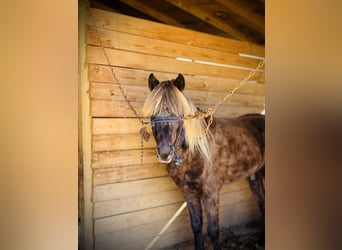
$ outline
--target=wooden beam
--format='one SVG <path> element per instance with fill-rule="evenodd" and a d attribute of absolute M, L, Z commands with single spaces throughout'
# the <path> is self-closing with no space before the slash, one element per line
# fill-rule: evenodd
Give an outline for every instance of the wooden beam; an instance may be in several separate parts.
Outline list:
<path fill-rule="evenodd" d="M 107 11 L 115 12 L 115 10 L 107 5 L 103 3 L 97 2 L 99 1 L 92 0 L 91 3 L 91 7 L 94 8 L 95 8 Z"/>
<path fill-rule="evenodd" d="M 234 12 L 242 17 L 252 24 L 254 28 L 256 28 L 258 32 L 262 33 L 260 34 L 265 34 L 265 17 L 257 14 L 247 6 L 239 0 L 239 1 L 232 0 L 228 1 L 224 0 L 216 0 L 216 2 L 220 3 L 220 4 Z"/>
<path fill-rule="evenodd" d="M 82 176 L 83 186 L 80 187 L 80 194 L 83 194 L 83 211 L 81 211 L 81 225 L 82 229 L 80 234 L 81 238 L 79 242 L 81 249 L 90 250 L 94 248 L 93 219 L 92 185 L 91 153 L 91 129 L 90 104 L 90 100 L 88 92 L 90 85 L 87 76 L 88 67 L 86 63 L 86 39 L 85 41 L 86 33 L 86 17 L 88 14 L 89 2 L 86 0 L 79 1 L 78 16 L 79 29 L 78 32 L 78 46 L 79 50 L 78 53 L 79 57 L 78 66 L 79 104 L 79 145 L 81 157 L 80 162 L 83 168 L 82 171 Z"/>
<path fill-rule="evenodd" d="M 197 0 L 182 1 L 180 0 L 165 0 L 169 3 L 177 7 L 204 21 L 225 32 L 237 39 L 247 41 L 252 41 L 254 40 L 247 36 L 239 30 L 231 25 L 226 21 L 214 14 L 217 11 L 222 11 L 222 8 L 213 9 L 208 3 L 207 1 Z M 209 10 L 212 9 L 212 11 Z"/>
<path fill-rule="evenodd" d="M 181 24 L 181 23 L 174 19 L 169 16 L 166 15 L 161 12 L 158 11 L 154 8 L 150 7 L 145 3 L 148 3 L 148 1 L 144 2 L 137 0 L 120 0 L 120 1 L 129 6 L 137 10 L 166 24 L 181 27 L 185 27 L 185 26 Z"/>

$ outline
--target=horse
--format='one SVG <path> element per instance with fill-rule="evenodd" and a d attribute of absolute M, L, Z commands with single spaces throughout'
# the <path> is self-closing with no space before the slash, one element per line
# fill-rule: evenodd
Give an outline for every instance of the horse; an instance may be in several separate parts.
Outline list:
<path fill-rule="evenodd" d="M 256 198 L 260 211 L 263 236 L 264 238 L 264 226 L 265 208 L 264 203 L 265 195 L 264 191 L 265 165 L 264 161 L 265 147 L 264 139 L 265 135 L 265 119 L 263 114 L 248 114 L 233 118 L 226 118 L 214 119 L 209 130 L 205 130 L 209 119 L 198 119 L 192 117 L 198 110 L 188 97 L 184 95 L 185 81 L 183 74 L 178 74 L 177 78 L 161 82 L 151 73 L 148 79 L 148 86 L 151 91 L 146 98 L 142 111 L 143 115 L 150 118 L 153 136 L 156 142 L 156 154 L 159 161 L 167 164 L 167 172 L 181 190 L 184 196 L 190 215 L 191 226 L 193 230 L 195 250 L 204 250 L 204 242 L 202 232 L 202 203 L 207 217 L 207 230 L 213 249 L 220 249 L 219 229 L 219 195 L 222 185 L 247 178 L 250 187 Z"/>

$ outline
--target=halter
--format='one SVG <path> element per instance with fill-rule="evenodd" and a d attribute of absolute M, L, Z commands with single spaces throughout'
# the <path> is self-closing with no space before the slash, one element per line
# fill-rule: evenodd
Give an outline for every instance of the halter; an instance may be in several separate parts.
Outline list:
<path fill-rule="evenodd" d="M 180 122 L 180 129 L 177 137 L 173 145 L 172 144 L 173 154 L 173 159 L 175 163 L 175 165 L 180 165 L 183 163 L 183 159 L 177 154 L 177 149 L 179 149 L 184 141 L 184 128 L 183 123 L 184 125 L 184 120 L 183 116 L 173 116 L 169 115 L 171 116 L 166 116 L 154 118 L 151 118 L 151 126 L 153 127 L 156 123 L 173 122 Z"/>

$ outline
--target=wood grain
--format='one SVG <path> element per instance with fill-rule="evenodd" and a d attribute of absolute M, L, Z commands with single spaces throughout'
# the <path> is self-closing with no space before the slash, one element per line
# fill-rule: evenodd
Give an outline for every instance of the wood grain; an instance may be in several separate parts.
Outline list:
<path fill-rule="evenodd" d="M 88 27 L 87 40 L 88 44 L 99 46 L 102 44 L 104 47 L 141 53 L 163 56 L 173 58 L 185 58 L 194 60 L 198 60 L 237 66 L 240 67 L 255 68 L 261 60 L 251 58 L 243 57 L 238 54 L 242 51 L 228 52 L 220 51 L 216 49 L 211 49 L 195 47 L 194 46 L 181 44 L 177 42 L 173 42 L 151 38 L 134 35 L 124 32 L 110 31 L 112 30 L 90 27 Z"/>
<path fill-rule="evenodd" d="M 153 71 L 141 69 L 136 69 L 116 67 L 112 67 L 104 65 L 94 64 L 89 64 L 88 77 L 89 81 L 107 83 L 119 83 L 122 85 L 129 85 L 147 87 L 149 73 L 153 73 L 161 81 L 172 79 L 175 79 L 179 72 L 183 74 L 185 78 L 186 89 L 225 92 L 229 89 L 231 89 L 241 81 L 239 80 L 230 78 L 202 76 L 187 74 L 181 71 L 176 73 L 172 73 L 157 71 Z M 263 79 L 258 79 L 258 81 L 254 80 L 249 81 L 240 89 L 241 93 L 260 94 L 264 94 L 264 83 Z M 115 75 L 114 79 L 111 68 L 113 69 Z"/>
<path fill-rule="evenodd" d="M 165 57 L 157 55 L 146 54 L 128 51 L 104 48 L 88 45 L 87 48 L 87 55 L 88 53 L 87 63 L 91 63 L 105 65 L 142 69 L 152 71 L 160 71 L 176 73 L 181 72 L 185 74 L 191 74 L 203 76 L 228 77 L 234 79 L 242 80 L 248 75 L 251 69 L 235 69 L 237 68 L 215 65 L 210 65 L 202 63 L 197 63 L 193 61 L 189 62 L 175 59 L 176 58 Z M 264 80 L 264 72 L 256 72 L 254 76 L 250 78 L 253 80 Z M 107 54 L 109 62 L 107 60 L 105 54 Z"/>
<path fill-rule="evenodd" d="M 96 117 L 107 118 L 111 117 L 116 118 L 135 118 L 136 116 L 131 109 L 127 103 L 122 101 L 96 100 L 91 101 L 91 114 L 94 118 Z M 218 118 L 233 117 L 248 113 L 259 113 L 265 108 L 264 105 L 254 105 L 254 103 L 251 103 L 252 106 L 248 106 L 244 105 L 246 103 L 235 103 L 235 105 L 231 105 L 228 99 L 225 104 L 227 103 L 227 105 L 222 105 L 215 111 L 217 112 L 213 115 Z M 143 106 L 143 102 L 131 102 L 131 104 L 137 112 L 139 116 L 142 116 L 141 111 Z M 202 110 L 206 110 L 213 107 L 213 105 L 203 105 L 199 103 L 194 102 L 194 105 Z M 144 119 L 148 121 L 148 117 Z M 249 100 L 243 100 L 247 102 Z"/>
<path fill-rule="evenodd" d="M 170 206 L 160 207 L 157 209 L 152 209 L 148 212 L 152 212 L 157 220 L 152 220 L 148 223 L 144 223 L 138 224 L 127 229 L 119 230 L 98 235 L 95 236 L 96 243 L 99 249 L 111 249 L 114 245 L 116 249 L 141 249 L 145 247 L 169 220 L 169 218 L 160 220 L 160 212 L 165 210 L 171 212 L 171 214 L 177 210 L 180 204 Z M 186 208 L 181 214 L 159 239 L 156 243 L 155 247 L 158 248 L 164 247 L 189 240 L 193 237 L 187 210 Z M 243 222 L 247 222 L 258 215 L 258 211 L 255 206 L 251 206 L 248 202 L 241 202 L 228 205 L 221 206 L 220 211 L 221 220 L 220 225 L 224 228 Z M 147 212 L 149 211 L 144 210 L 139 218 L 145 216 L 151 218 L 151 216 Z M 105 229 L 106 224 L 102 221 L 97 226 Z M 203 233 L 206 233 L 206 220 L 204 216 Z M 179 237 L 184 234 L 185 238 Z"/>
<path fill-rule="evenodd" d="M 244 42 L 212 35 L 189 30 L 149 21 L 131 17 L 111 12 L 95 9 L 91 9 L 91 17 L 88 18 L 88 25 L 94 25 L 97 27 L 113 30 L 114 31 L 125 32 L 136 35 L 162 40 L 176 42 L 182 44 L 190 45 L 196 47 L 216 49 L 223 51 L 236 53 L 238 51 L 257 56 L 264 56 L 265 50 L 263 46 L 257 45 L 252 43 Z"/>
<path fill-rule="evenodd" d="M 143 179 L 158 177 L 167 176 L 166 165 L 161 163 L 154 164 L 143 164 L 128 166 L 124 166 L 104 168 L 98 168 L 93 170 L 93 185 L 100 185 L 119 182 L 129 181 Z"/>

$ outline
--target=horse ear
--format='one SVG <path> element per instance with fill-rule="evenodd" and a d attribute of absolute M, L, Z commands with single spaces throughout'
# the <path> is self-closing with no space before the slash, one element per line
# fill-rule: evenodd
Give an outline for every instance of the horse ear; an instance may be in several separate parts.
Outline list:
<path fill-rule="evenodd" d="M 152 72 L 149 76 L 148 83 L 149 89 L 152 91 L 159 83 L 159 81 L 153 74 Z"/>
<path fill-rule="evenodd" d="M 177 78 L 173 81 L 175 82 L 173 82 L 176 87 L 181 91 L 183 91 L 183 90 L 185 87 L 185 80 L 183 75 L 182 74 L 178 74 Z"/>

